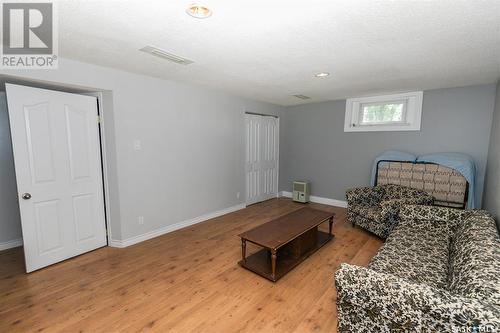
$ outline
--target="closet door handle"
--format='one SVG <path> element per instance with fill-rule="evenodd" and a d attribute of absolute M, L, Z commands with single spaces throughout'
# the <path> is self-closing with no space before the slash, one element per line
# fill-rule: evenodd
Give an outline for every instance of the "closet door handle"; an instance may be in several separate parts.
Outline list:
<path fill-rule="evenodd" d="M 29 193 L 25 193 L 22 195 L 22 199 L 27 200 L 31 199 L 32 195 Z"/>

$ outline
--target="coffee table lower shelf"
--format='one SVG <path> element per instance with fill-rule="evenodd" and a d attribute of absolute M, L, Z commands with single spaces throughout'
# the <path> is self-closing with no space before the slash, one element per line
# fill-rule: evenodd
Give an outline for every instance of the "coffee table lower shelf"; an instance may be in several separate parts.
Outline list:
<path fill-rule="evenodd" d="M 271 281 L 275 282 L 319 249 L 333 238 L 333 235 L 317 230 L 317 236 L 316 245 L 308 251 L 297 257 L 289 255 L 282 255 L 278 254 L 276 262 L 276 273 L 274 279 L 272 275 L 271 260 L 270 251 L 267 249 L 263 249 L 247 257 L 246 260 L 240 260 L 237 264 Z"/>

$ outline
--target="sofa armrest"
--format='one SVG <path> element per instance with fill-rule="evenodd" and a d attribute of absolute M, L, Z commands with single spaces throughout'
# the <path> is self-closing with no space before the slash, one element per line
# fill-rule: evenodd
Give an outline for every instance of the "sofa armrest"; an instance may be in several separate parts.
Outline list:
<path fill-rule="evenodd" d="M 412 283 L 390 274 L 381 273 L 362 267 L 342 263 L 335 274 L 335 280 L 337 291 L 337 305 L 347 304 L 364 310 L 389 322 L 393 325 L 413 331 L 426 332 L 431 328 L 438 331 L 454 332 L 467 326 L 493 324 L 500 328 L 499 310 L 492 306 L 482 303 L 478 300 L 465 298 L 451 294 L 447 291 L 420 284 Z"/>
<path fill-rule="evenodd" d="M 358 188 L 354 188 L 346 190 L 346 195 L 347 201 L 349 206 L 356 205 L 366 205 L 373 206 L 379 204 L 383 195 L 383 190 L 378 187 L 360 187 Z"/>

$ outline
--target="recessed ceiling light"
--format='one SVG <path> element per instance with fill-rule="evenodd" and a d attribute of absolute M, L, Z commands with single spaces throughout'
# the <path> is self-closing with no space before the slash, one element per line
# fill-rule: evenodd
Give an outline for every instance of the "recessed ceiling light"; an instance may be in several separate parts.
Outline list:
<path fill-rule="evenodd" d="M 315 77 L 321 78 L 326 77 L 330 75 L 330 73 L 326 72 L 322 72 L 315 74 Z"/>
<path fill-rule="evenodd" d="M 198 4 L 192 4 L 186 9 L 186 13 L 191 16 L 197 18 L 202 19 L 207 18 L 211 16 L 212 12 L 208 7 Z"/>

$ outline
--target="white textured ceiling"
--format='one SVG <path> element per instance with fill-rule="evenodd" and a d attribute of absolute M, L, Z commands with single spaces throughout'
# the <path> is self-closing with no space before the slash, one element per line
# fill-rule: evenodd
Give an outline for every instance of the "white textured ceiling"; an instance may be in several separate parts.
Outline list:
<path fill-rule="evenodd" d="M 494 82 L 500 77 L 500 0 L 495 0 L 402 0 L 326 1 L 308 0 L 210 0 L 200 1 L 214 11 L 210 18 L 201 20 L 190 17 L 184 11 L 193 0 L 136 0 L 132 1 L 58 1 L 60 56 L 181 82 L 199 84 L 238 95 L 283 105 L 291 105 L 387 92 L 469 85 Z M 178 65 L 138 51 L 146 45 L 153 45 L 196 62 L 188 66 Z M 314 78 L 314 73 L 325 71 L 332 74 L 326 78 Z M 298 100 L 292 94 L 302 94 L 312 97 L 309 101 Z"/>

